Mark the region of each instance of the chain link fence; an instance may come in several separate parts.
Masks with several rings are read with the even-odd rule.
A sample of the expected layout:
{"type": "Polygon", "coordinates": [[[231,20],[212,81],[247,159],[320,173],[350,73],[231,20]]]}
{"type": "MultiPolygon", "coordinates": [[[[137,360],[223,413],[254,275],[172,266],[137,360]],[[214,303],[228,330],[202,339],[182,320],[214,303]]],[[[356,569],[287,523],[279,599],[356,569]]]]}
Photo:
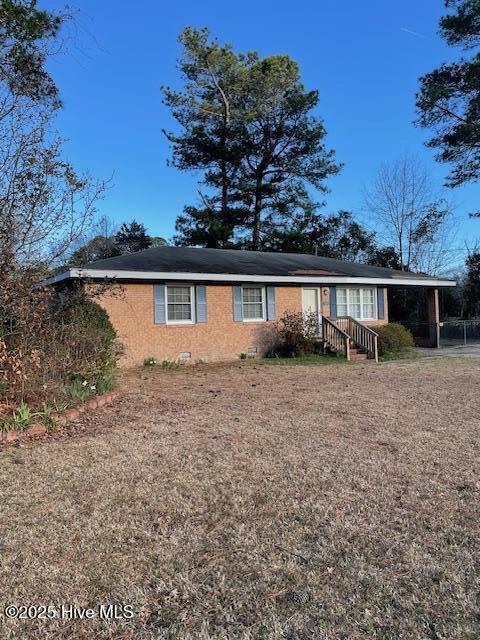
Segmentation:
{"type": "Polygon", "coordinates": [[[429,347],[436,346],[437,340],[440,347],[480,344],[480,319],[465,320],[461,319],[440,322],[438,326],[434,323],[424,322],[415,322],[401,321],[400,323],[412,332],[416,346],[421,347],[429,347]]]}
{"type": "Polygon", "coordinates": [[[461,344],[465,345],[472,344],[480,344],[480,319],[476,319],[472,320],[453,320],[440,323],[440,346],[455,346],[461,344]]]}

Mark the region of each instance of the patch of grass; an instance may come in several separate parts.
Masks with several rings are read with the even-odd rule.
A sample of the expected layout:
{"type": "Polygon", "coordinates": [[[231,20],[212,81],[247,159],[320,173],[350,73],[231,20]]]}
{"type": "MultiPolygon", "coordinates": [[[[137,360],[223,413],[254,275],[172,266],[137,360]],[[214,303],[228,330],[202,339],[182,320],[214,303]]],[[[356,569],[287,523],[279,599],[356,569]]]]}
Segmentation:
{"type": "Polygon", "coordinates": [[[159,368],[164,371],[177,370],[185,364],[185,361],[181,359],[171,359],[157,360],[151,357],[144,360],[143,367],[154,369],[159,368]]]}
{"type": "Polygon", "coordinates": [[[183,366],[185,362],[180,359],[171,360],[165,359],[160,362],[159,365],[161,369],[166,371],[173,370],[177,370],[183,366]]]}
{"type": "Polygon", "coordinates": [[[318,365],[337,364],[346,363],[345,359],[334,354],[306,354],[306,355],[294,357],[270,357],[255,361],[262,364],[285,365],[318,365]]]}
{"type": "Polygon", "coordinates": [[[115,388],[116,382],[116,378],[114,374],[105,376],[97,380],[96,385],[96,391],[97,395],[101,395],[106,393],[110,391],[115,388]]]}
{"type": "Polygon", "coordinates": [[[17,431],[25,431],[29,426],[33,415],[30,408],[26,403],[22,402],[6,420],[0,420],[0,432],[5,432],[10,430],[17,431]]]}
{"type": "Polygon", "coordinates": [[[14,410],[13,414],[10,420],[10,428],[17,431],[21,431],[27,429],[30,423],[32,417],[32,413],[28,405],[27,406],[23,401],[16,410],[14,410]]]}
{"type": "Polygon", "coordinates": [[[52,417],[53,413],[53,404],[44,402],[39,409],[39,410],[34,413],[34,417],[40,420],[50,432],[52,430],[55,428],[55,423],[52,417]]]}
{"type": "Polygon", "coordinates": [[[68,394],[71,401],[76,402],[82,402],[86,400],[93,395],[93,393],[95,390],[91,384],[87,380],[80,378],[75,378],[68,389],[68,394]]]}
{"type": "Polygon", "coordinates": [[[66,399],[62,398],[63,399],[54,398],[52,405],[54,410],[56,414],[61,414],[70,406],[66,399]]]}

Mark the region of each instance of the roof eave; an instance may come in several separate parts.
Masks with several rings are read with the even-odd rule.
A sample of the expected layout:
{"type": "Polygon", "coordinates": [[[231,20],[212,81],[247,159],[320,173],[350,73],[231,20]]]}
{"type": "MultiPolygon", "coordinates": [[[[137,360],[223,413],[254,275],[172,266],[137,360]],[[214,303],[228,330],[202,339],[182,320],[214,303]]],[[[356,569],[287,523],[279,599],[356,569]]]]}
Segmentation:
{"type": "Polygon", "coordinates": [[[366,285],[408,287],[412,286],[437,287],[451,287],[456,286],[456,281],[447,279],[398,277],[394,278],[347,276],[290,276],[202,273],[174,272],[133,271],[125,270],[102,270],[74,268],[47,279],[41,284],[52,285],[70,279],[89,279],[96,280],[100,279],[123,280],[164,281],[169,280],[194,282],[198,281],[227,283],[232,282],[249,282],[287,284],[317,284],[321,285],[336,284],[362,284],[366,285]]]}

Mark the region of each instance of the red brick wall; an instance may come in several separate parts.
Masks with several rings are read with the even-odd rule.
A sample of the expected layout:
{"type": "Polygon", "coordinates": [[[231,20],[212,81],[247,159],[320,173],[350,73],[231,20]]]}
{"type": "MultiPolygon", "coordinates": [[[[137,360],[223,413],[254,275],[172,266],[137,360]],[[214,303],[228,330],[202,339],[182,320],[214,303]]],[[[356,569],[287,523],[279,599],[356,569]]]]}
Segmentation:
{"type": "MultiPolygon", "coordinates": [[[[142,364],[146,358],[153,357],[158,360],[169,359],[177,359],[182,352],[191,352],[191,363],[200,360],[226,360],[235,358],[255,346],[260,354],[268,348],[268,328],[271,322],[234,322],[233,317],[231,285],[207,285],[207,314],[208,322],[189,325],[156,325],[154,321],[153,298],[153,284],[130,283],[123,285],[123,295],[106,295],[99,301],[107,311],[124,347],[124,355],[120,364],[127,366],[142,364]]],[[[276,313],[278,318],[286,311],[301,311],[302,306],[301,287],[276,286],[276,313]]],[[[321,287],[322,313],[328,317],[330,311],[328,287],[321,287]]],[[[385,320],[370,322],[366,324],[382,324],[388,322],[388,304],[385,288],[385,320]]]]}
{"type": "MultiPolygon", "coordinates": [[[[260,352],[266,348],[269,322],[233,322],[232,285],[208,285],[207,290],[207,314],[208,322],[189,325],[154,325],[153,296],[153,284],[123,284],[124,291],[122,297],[106,295],[99,301],[107,311],[124,347],[123,365],[129,366],[143,363],[146,358],[154,357],[158,360],[178,358],[180,352],[191,352],[191,362],[201,359],[232,359],[251,347],[257,347],[260,352]]],[[[287,310],[301,310],[301,288],[276,286],[276,307],[277,319],[287,310]]]]}

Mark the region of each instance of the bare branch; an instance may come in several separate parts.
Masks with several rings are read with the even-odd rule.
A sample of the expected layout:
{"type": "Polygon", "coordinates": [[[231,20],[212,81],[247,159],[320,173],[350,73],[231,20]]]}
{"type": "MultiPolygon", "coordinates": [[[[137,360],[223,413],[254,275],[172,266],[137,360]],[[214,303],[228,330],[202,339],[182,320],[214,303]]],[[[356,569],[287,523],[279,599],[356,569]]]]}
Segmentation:
{"type": "Polygon", "coordinates": [[[365,189],[365,203],[373,223],[386,246],[393,246],[398,254],[403,269],[410,270],[426,271],[433,274],[441,269],[441,255],[447,263],[445,251],[448,239],[452,239],[452,230],[447,234],[448,223],[453,217],[452,206],[435,187],[426,169],[416,157],[406,154],[394,162],[381,166],[371,185],[365,189]],[[439,259],[432,260],[434,253],[439,259]]]}

